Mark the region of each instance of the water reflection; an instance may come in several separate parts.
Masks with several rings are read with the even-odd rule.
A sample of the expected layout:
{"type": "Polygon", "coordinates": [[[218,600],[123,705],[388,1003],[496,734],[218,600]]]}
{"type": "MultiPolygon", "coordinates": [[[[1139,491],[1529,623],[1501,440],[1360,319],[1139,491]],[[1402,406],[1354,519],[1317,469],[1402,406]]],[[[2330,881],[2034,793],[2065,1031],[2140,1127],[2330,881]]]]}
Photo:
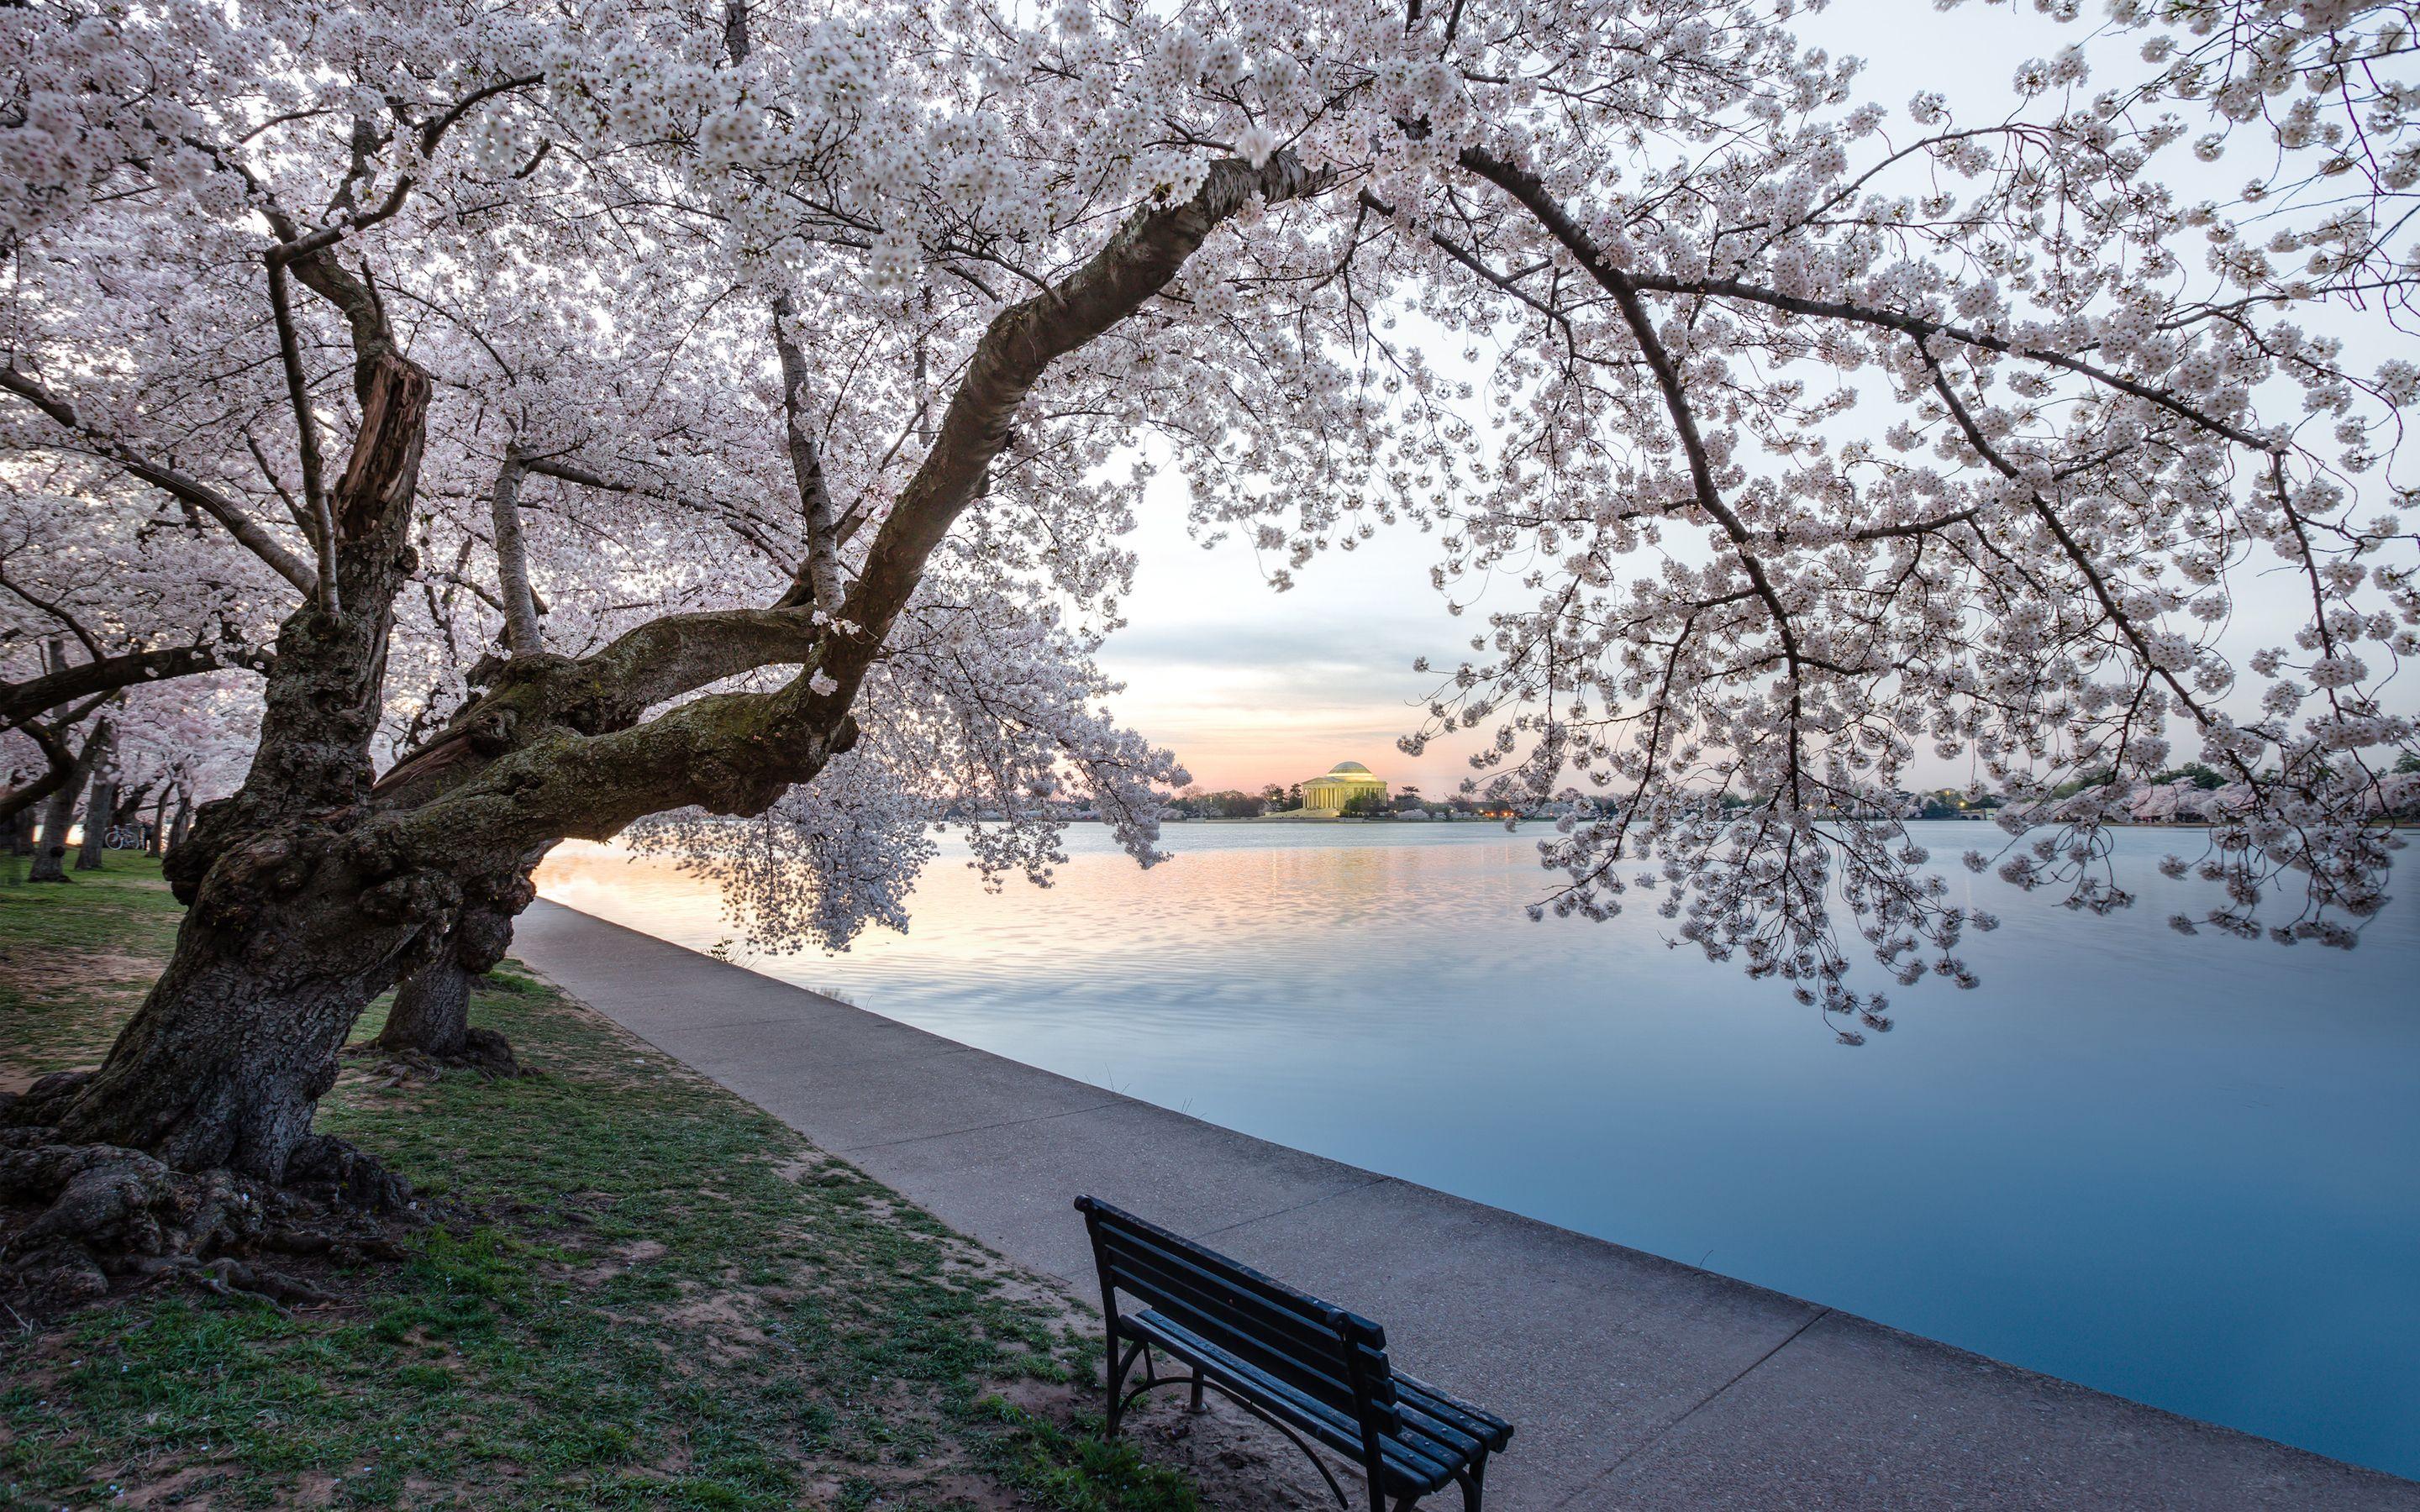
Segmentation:
{"type": "MultiPolygon", "coordinates": [[[[870,936],[847,954],[741,959],[744,964],[961,1041],[1225,1124],[1787,1290],[2106,1389],[2409,1474],[2420,1474],[2420,1016],[2417,910],[2395,903],[2351,955],[2174,934],[2161,925],[2199,886],[2161,879],[2151,864],[2180,838],[2144,830],[2120,835],[2121,880],[2143,897],[2126,918],[2090,919],[1957,873],[2008,925],[1968,951],[1985,984],[1971,994],[1931,983],[1900,995],[1900,1031],[1850,1051],[1786,996],[1665,943],[1650,907],[1606,925],[1520,917],[1543,887],[1532,839],[1486,826],[1171,826],[1175,862],[1140,873],[1085,825],[1054,887],[989,894],[949,850],[918,887],[910,936],[870,936]]],[[[568,846],[540,874],[548,897],[700,949],[732,933],[708,890],[661,863],[568,846]]],[[[1946,856],[1973,841],[1974,827],[1947,824],[1928,839],[1946,856]]]]}

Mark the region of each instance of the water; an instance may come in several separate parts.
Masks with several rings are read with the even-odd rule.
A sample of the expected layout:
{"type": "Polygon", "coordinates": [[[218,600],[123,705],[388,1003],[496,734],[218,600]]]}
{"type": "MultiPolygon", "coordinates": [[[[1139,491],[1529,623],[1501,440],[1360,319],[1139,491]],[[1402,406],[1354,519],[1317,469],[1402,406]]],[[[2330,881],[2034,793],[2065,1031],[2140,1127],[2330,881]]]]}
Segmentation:
{"type": "MultiPolygon", "coordinates": [[[[1530,836],[1488,825],[1195,825],[1169,826],[1176,861],[1139,873],[1097,826],[1077,826],[1056,887],[988,893],[948,848],[919,887],[910,936],[871,935],[848,954],[740,959],[743,964],[965,1042],[1250,1133],[1761,1284],[2102,1389],[2411,1476],[2420,1473],[2420,910],[2398,899],[2351,954],[2175,934],[2159,922],[2195,899],[2151,864],[2197,834],[2120,833],[2121,880],[2143,895],[2129,916],[2096,919],[1957,873],[2007,924],[1965,952],[1984,979],[1973,993],[1933,982],[1896,995],[1900,1029],[1851,1050],[1781,993],[1665,943],[1651,908],[1604,925],[1520,916],[1544,887],[1530,836]]],[[[697,949],[730,935],[711,890],[664,866],[590,847],[560,851],[540,877],[548,897],[697,949]]],[[[1997,833],[1951,822],[1916,827],[1944,857],[1997,833]]]]}

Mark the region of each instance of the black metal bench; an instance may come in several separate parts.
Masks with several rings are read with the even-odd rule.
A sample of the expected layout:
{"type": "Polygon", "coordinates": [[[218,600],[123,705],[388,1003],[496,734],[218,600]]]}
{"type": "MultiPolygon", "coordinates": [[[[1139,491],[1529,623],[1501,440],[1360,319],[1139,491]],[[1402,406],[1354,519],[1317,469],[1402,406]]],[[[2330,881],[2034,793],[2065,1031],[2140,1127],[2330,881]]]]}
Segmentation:
{"type": "Polygon", "coordinates": [[[1379,1325],[1305,1293],[1107,1203],[1083,1196],[1074,1204],[1085,1216],[1100,1276],[1108,1357],[1108,1428],[1113,1436],[1131,1402],[1159,1385],[1189,1384],[1193,1409],[1201,1411],[1204,1387],[1218,1391],[1286,1436],[1311,1458],[1342,1507],[1351,1502],[1308,1438],[1360,1462],[1373,1512],[1386,1512],[1389,1496],[1400,1512],[1449,1484],[1460,1485],[1467,1512],[1480,1510],[1485,1460],[1510,1443],[1511,1424],[1392,1368],[1379,1325]],[[1155,1350],[1190,1367],[1191,1374],[1161,1377],[1154,1365],[1155,1350]],[[1140,1356],[1144,1379],[1129,1391],[1125,1382],[1140,1356]],[[1120,1309],[1120,1292],[1143,1304],[1140,1312],[1120,1309]]]}

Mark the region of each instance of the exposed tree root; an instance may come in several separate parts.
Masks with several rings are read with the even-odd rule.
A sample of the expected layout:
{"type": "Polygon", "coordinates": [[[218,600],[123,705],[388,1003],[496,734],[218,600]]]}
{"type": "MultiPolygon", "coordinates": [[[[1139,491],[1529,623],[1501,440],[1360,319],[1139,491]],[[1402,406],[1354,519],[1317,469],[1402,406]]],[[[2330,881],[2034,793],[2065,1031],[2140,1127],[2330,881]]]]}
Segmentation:
{"type": "Polygon", "coordinates": [[[261,1301],[285,1312],[294,1303],[329,1303],[333,1295],[299,1279],[251,1267],[228,1256],[203,1262],[189,1257],[156,1257],[137,1256],[125,1257],[110,1268],[115,1273],[147,1279],[166,1277],[181,1278],[218,1295],[261,1301]]]}
{"type": "Polygon", "coordinates": [[[446,1055],[419,1048],[396,1049],[376,1042],[349,1046],[343,1053],[346,1058],[362,1063],[366,1072],[391,1087],[435,1080],[448,1072],[471,1071],[490,1081],[535,1075],[535,1072],[520,1063],[508,1041],[497,1031],[474,1027],[466,1030],[460,1050],[446,1055]]]}
{"type": "Polygon", "coordinates": [[[0,1124],[44,1125],[52,1124],[93,1073],[90,1070],[50,1073],[36,1080],[23,1093],[11,1096],[0,1093],[0,1124]]]}
{"type": "MultiPolygon", "coordinates": [[[[21,1293],[51,1310],[100,1299],[116,1280],[184,1283],[216,1294],[256,1300],[281,1308],[333,1300],[326,1291],[304,1280],[256,1262],[262,1253],[352,1261],[397,1257],[399,1230],[425,1221],[411,1205],[409,1185],[343,1140],[313,1135],[289,1159],[287,1183],[279,1187],[223,1169],[179,1173],[145,1152],[114,1146],[60,1142],[49,1125],[15,1123],[0,1133],[0,1294],[21,1293]]],[[[41,1083],[0,1110],[0,1123],[11,1122],[50,1101],[41,1083]]]]}

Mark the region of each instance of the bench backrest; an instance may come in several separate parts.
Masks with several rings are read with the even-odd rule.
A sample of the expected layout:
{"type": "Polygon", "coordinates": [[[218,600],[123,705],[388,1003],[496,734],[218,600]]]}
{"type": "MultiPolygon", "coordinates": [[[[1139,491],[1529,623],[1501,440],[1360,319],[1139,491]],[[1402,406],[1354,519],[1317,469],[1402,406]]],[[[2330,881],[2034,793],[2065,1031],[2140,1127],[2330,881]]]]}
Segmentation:
{"type": "Polygon", "coordinates": [[[1395,1434],[1401,1424],[1383,1329],[1373,1322],[1322,1301],[1128,1212],[1086,1196],[1075,1204],[1085,1215],[1102,1278],[1105,1311],[1115,1314],[1114,1291],[1124,1291],[1205,1340],[1259,1368],[1315,1403],[1354,1419],[1366,1438],[1395,1434]]]}

